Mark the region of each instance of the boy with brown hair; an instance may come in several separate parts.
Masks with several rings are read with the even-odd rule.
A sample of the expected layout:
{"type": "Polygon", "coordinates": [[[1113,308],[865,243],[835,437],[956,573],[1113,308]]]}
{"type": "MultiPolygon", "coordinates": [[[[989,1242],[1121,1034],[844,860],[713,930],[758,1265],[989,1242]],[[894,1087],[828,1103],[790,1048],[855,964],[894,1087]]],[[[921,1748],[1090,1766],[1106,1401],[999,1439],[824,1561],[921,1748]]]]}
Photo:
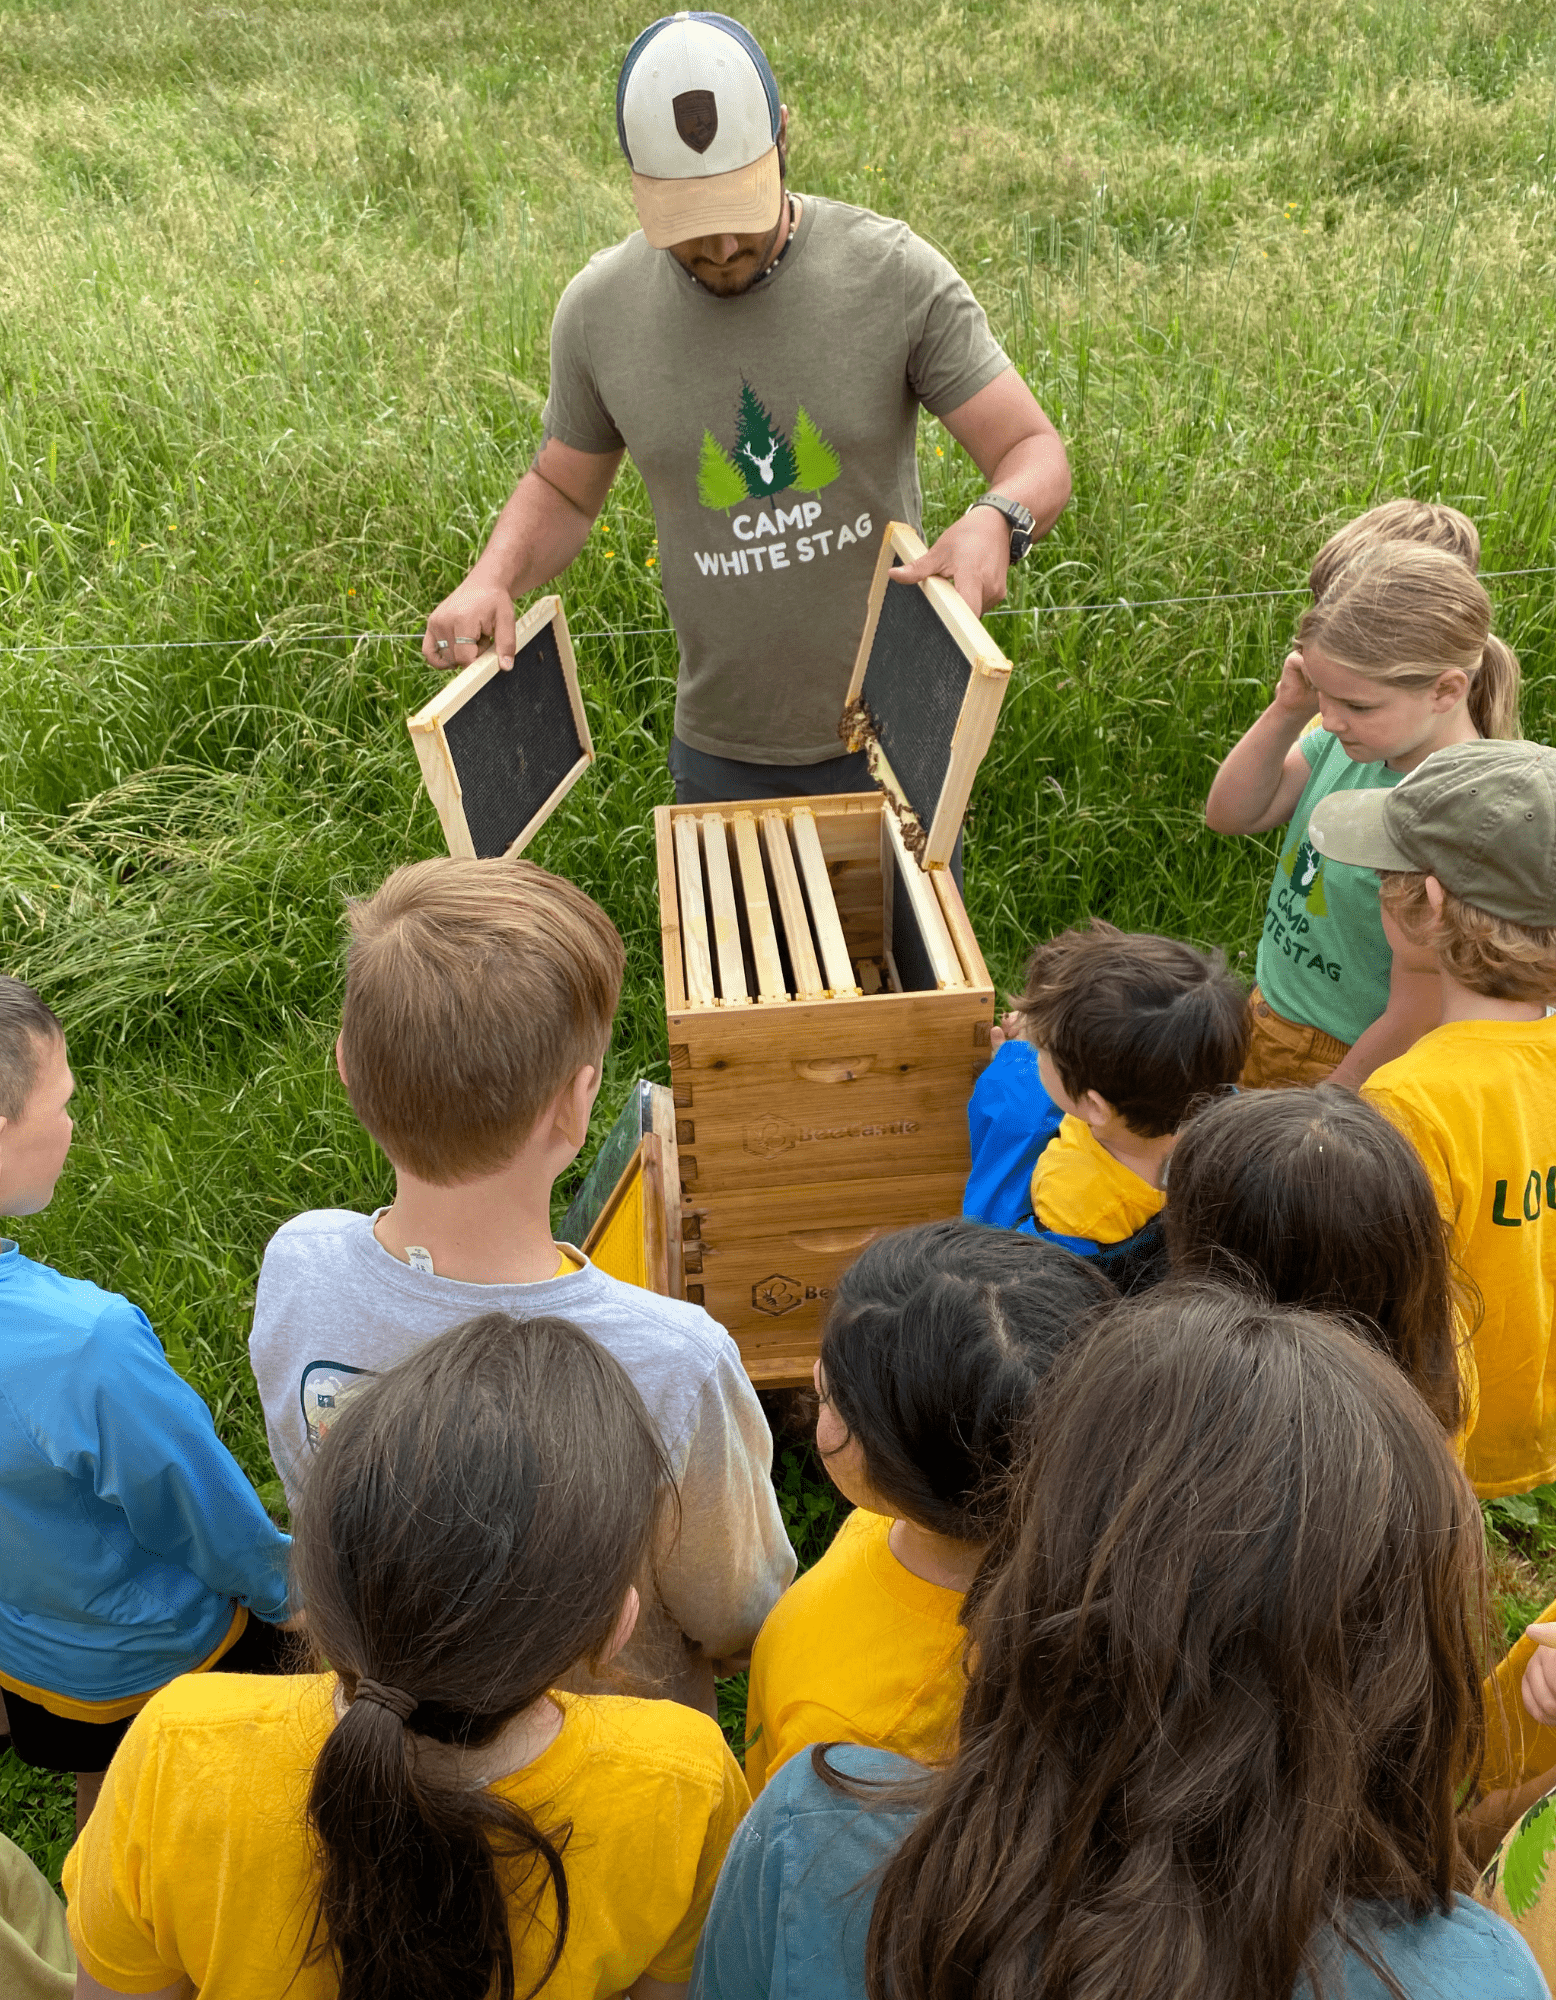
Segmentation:
{"type": "Polygon", "coordinates": [[[642,1682],[711,1712],[715,1664],[741,1657],[796,1568],[770,1481],[772,1438],[731,1337],[698,1306],[659,1297],[609,1276],[550,1234],[551,1186],[584,1145],[620,988],[625,953],[607,915],[576,887],[524,861],[444,858],[399,868],[373,896],[350,904],[346,989],[336,1061],[356,1114],[396,1169],[395,1201],[370,1216],[339,1210],[312,1211],[287,1222],[265,1250],[250,1346],[273,1455],[289,1497],[296,1497],[315,1447],[354,1384],[478,1313],[565,1317],[589,1333],[626,1367],[658,1428],[679,1492],[679,1538],[658,1558],[658,1603],[645,1602],[629,1665],[642,1682]]]}
{"type": "Polygon", "coordinates": [[[1007,1018],[1008,1030],[1035,1045],[1040,1083],[1061,1116],[1058,1130],[1038,1156],[1030,1183],[1034,1232],[1083,1255],[1095,1255],[1135,1238],[1163,1207],[1166,1163],[1181,1127],[1196,1103],[1233,1085],[1245,1058],[1249,1031],[1246,995],[1227,970],[1224,957],[1168,938],[1124,932],[1095,918],[1087,929],[1067,931],[1033,953],[1023,995],[1007,1018]]]}
{"type": "Polygon", "coordinates": [[[1525,1492],[1556,1477],[1556,1023],[1549,1010],[1556,997],[1556,749],[1518,742],[1479,740],[1437,750],[1393,790],[1336,794],[1314,811],[1313,844],[1330,860],[1381,872],[1381,910],[1388,936],[1435,954],[1442,992],[1442,1023],[1369,1078],[1363,1092],[1416,1144],[1452,1230],[1454,1253],[1484,1302],[1473,1340],[1481,1391],[1479,1422],[1469,1444],[1465,1466],[1482,1498],[1525,1492]]]}

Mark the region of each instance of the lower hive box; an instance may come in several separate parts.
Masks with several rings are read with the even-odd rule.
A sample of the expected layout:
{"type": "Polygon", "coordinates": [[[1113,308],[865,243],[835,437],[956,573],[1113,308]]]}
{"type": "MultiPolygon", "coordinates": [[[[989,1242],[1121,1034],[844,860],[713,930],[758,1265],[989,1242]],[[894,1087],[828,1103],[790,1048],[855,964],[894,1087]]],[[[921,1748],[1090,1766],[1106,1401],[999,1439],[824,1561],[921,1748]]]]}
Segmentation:
{"type": "Polygon", "coordinates": [[[772,1387],[809,1381],[826,1303],[846,1265],[879,1233],[959,1212],[968,1165],[967,1098],[989,1055],[994,988],[950,872],[922,868],[906,848],[896,812],[882,793],[661,809],[655,815],[665,984],[680,1185],[679,1288],[730,1328],[754,1382],[772,1387]]]}

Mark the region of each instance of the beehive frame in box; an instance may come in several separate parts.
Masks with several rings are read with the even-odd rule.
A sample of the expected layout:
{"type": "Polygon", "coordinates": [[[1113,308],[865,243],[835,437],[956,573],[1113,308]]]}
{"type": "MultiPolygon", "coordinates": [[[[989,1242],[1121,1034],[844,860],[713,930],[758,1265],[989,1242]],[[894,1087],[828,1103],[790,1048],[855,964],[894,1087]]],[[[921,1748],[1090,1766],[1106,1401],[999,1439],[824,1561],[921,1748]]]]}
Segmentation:
{"type": "Polygon", "coordinates": [[[518,855],[594,760],[594,751],[579,688],[576,663],[560,598],[553,595],[540,598],[518,622],[514,668],[504,673],[493,650],[458,673],[407,724],[419,760],[424,784],[437,812],[450,854],[471,859],[518,855]]]}
{"type": "Polygon", "coordinates": [[[686,1297],[701,1303],[734,1334],[752,1380],[770,1386],[809,1380],[824,1306],[843,1268],[883,1230],[959,1213],[968,1162],[966,1102],[989,1053],[994,990],[953,878],[918,866],[883,795],[867,794],[658,809],[655,816],[668,1025],[681,1185],[681,1268],[686,1297]]]}

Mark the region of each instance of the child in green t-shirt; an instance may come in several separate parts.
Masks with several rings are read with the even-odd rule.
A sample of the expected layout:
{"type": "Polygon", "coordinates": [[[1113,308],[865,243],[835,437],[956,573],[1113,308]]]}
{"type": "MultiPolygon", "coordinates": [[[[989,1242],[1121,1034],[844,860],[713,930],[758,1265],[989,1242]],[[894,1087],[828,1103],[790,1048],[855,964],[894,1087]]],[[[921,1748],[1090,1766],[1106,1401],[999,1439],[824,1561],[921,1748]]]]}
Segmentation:
{"type": "Polygon", "coordinates": [[[1288,831],[1271,889],[1258,956],[1250,1056],[1240,1081],[1249,1088],[1333,1081],[1354,1088],[1438,1022],[1440,1003],[1435,961],[1425,952],[1392,952],[1382,930],[1375,875],[1328,868],[1308,838],[1308,820],[1320,800],[1335,792],[1391,787],[1435,750],[1480,737],[1518,737],[1519,666],[1513,651],[1491,634],[1491,601],[1471,570],[1479,549],[1470,523],[1452,510],[1401,503],[1355,522],[1322,551],[1313,573],[1316,602],[1304,617],[1270,705],[1223,761],[1206,802],[1206,820],[1215,832],[1252,834],[1286,823],[1288,831]]]}

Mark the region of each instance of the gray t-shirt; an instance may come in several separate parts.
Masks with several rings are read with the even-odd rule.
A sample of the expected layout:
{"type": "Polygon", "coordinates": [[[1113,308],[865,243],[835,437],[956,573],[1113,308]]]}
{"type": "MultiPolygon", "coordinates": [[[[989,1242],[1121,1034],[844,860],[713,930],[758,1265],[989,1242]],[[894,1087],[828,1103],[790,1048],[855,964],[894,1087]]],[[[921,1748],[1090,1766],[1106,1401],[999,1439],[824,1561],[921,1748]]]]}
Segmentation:
{"type": "Polygon", "coordinates": [[[805,196],[796,233],[779,265],[740,298],[718,299],[639,233],[593,257],[562,294],[553,324],[545,434],[588,453],[627,449],[643,477],[656,515],[661,583],[681,648],[675,731],[705,754],[772,764],[809,764],[843,754],[837,733],[885,522],[922,520],[915,437],[920,404],[937,416],[955,409],[1010,366],[971,290],[946,259],[900,222],[823,198],[805,196]]]}
{"type": "Polygon", "coordinates": [[[500,1310],[521,1319],[553,1314],[579,1326],[615,1356],[634,1382],[662,1439],[680,1495],[679,1539],[658,1558],[659,1605],[644,1604],[631,1664],[640,1677],[664,1679],[676,1693],[682,1633],[713,1659],[744,1652],[797,1568],[771,1485],[772,1437],[733,1340],[702,1308],[657,1296],[609,1276],[574,1251],[582,1270],[533,1284],[480,1285],[415,1271],[387,1252],[373,1235],[373,1216],[323,1209],[287,1221],[266,1247],[249,1347],[275,1465],[294,1505],[313,1449],[361,1377],[389,1368],[439,1334],[481,1313],[500,1310]]]}

